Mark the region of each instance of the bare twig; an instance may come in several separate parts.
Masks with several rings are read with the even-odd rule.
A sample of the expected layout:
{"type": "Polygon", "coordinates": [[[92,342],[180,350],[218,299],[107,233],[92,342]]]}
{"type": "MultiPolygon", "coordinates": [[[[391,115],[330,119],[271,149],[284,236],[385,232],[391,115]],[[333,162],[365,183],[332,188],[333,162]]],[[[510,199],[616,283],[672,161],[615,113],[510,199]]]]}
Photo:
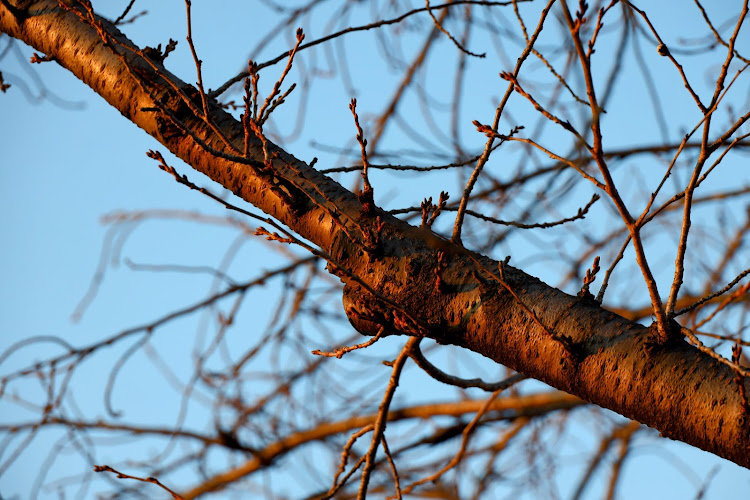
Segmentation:
{"type": "MultiPolygon", "coordinates": [[[[458,451],[454,456],[444,467],[432,474],[410,484],[403,489],[403,493],[411,493],[416,487],[436,480],[460,463],[464,456],[470,439],[481,418],[484,416],[491,404],[499,395],[503,391],[499,390],[493,393],[486,401],[486,405],[482,406],[462,432],[462,439],[460,447],[458,451]]],[[[519,419],[514,426],[509,432],[509,436],[515,435],[528,421],[525,419],[519,419]]]]}
{"type": "Polygon", "coordinates": [[[382,326],[377,334],[367,341],[362,343],[350,346],[340,347],[331,352],[318,350],[313,350],[311,354],[327,357],[335,357],[339,359],[349,352],[356,350],[363,349],[372,345],[376,342],[381,339],[385,331],[385,330],[382,326]]]}
{"type": "Polygon", "coordinates": [[[464,388],[479,388],[488,392],[494,392],[500,390],[504,390],[527,378],[525,375],[517,374],[511,376],[501,381],[493,383],[488,383],[478,378],[474,379],[464,379],[447,374],[435,366],[426,359],[419,346],[415,346],[410,355],[417,365],[433,378],[448,385],[464,388]]]}
{"type": "Polygon", "coordinates": [[[182,500],[182,497],[178,494],[170,489],[159,481],[157,478],[151,477],[143,478],[136,476],[128,475],[120,472],[107,465],[94,465],[94,472],[111,472],[115,474],[117,478],[132,479],[144,482],[155,484],[171,494],[173,498],[178,500],[182,500]]]}
{"type": "Polygon", "coordinates": [[[486,53],[476,53],[472,52],[467,49],[457,40],[443,27],[441,22],[436,18],[432,12],[433,6],[432,8],[430,4],[430,0],[425,0],[425,7],[428,13],[436,27],[451,40],[456,47],[462,52],[473,57],[482,58],[486,57],[486,53]]]}
{"type": "MultiPolygon", "coordinates": [[[[397,17],[391,19],[378,21],[364,25],[347,28],[315,40],[301,46],[299,50],[304,50],[350,33],[372,30],[385,26],[397,24],[416,14],[427,12],[432,10],[447,9],[454,6],[467,5],[494,6],[506,6],[515,2],[509,1],[488,1],[466,0],[457,0],[427,7],[417,8],[409,11],[397,17]]],[[[210,94],[212,97],[216,97],[227,91],[231,86],[240,81],[249,75],[245,72],[241,72],[226,82],[210,94]]],[[[286,52],[264,63],[258,65],[259,69],[275,64],[279,62],[288,56],[291,52],[286,52]]],[[[521,2],[527,2],[532,0],[515,0],[521,2]]]]}
{"type": "Polygon", "coordinates": [[[356,139],[360,145],[361,151],[363,188],[362,192],[357,196],[362,204],[362,212],[366,214],[372,214],[375,208],[374,199],[374,193],[368,175],[369,164],[366,147],[367,145],[367,140],[364,136],[364,134],[359,122],[359,118],[356,111],[357,100],[352,97],[349,108],[353,116],[357,132],[356,139]]]}
{"type": "MultiPolygon", "coordinates": [[[[750,267],[742,272],[723,288],[702,298],[694,303],[674,313],[674,317],[684,314],[693,310],[705,303],[712,300],[713,298],[721,296],[732,288],[747,275],[750,274],[750,267]]],[[[740,294],[747,290],[750,282],[740,289],[740,294]]]]}
{"type": "MultiPolygon", "coordinates": [[[[467,183],[462,196],[454,225],[453,233],[451,239],[455,244],[461,244],[461,234],[464,217],[470,195],[478,179],[481,172],[488,160],[491,152],[495,137],[492,135],[486,142],[484,151],[480,157],[467,183]]],[[[545,7],[543,8],[538,25],[532,36],[527,43],[525,49],[519,57],[512,73],[513,77],[517,78],[524,61],[526,60],[542,30],[544,23],[551,8],[555,0],[549,0],[545,7]]],[[[491,131],[497,133],[501,116],[512,93],[514,85],[510,82],[500,103],[496,109],[491,131]]]]}
{"type": "Polygon", "coordinates": [[[374,425],[373,436],[370,447],[365,456],[365,465],[362,474],[358,495],[358,500],[363,500],[366,496],[371,473],[375,464],[375,456],[380,445],[387,422],[387,416],[393,396],[398,385],[401,373],[405,363],[414,347],[420,343],[420,338],[413,337],[409,339],[392,365],[392,374],[378,411],[378,418],[374,425]]]}

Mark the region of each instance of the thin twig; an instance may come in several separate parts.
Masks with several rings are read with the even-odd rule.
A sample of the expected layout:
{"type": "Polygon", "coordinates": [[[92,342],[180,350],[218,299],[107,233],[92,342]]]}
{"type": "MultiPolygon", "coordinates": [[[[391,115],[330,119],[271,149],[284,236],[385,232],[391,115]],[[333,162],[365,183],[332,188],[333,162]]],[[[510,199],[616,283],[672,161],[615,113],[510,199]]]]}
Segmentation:
{"type": "Polygon", "coordinates": [[[479,388],[488,392],[503,390],[529,377],[522,374],[515,374],[501,381],[493,383],[486,382],[479,378],[471,379],[465,379],[447,374],[438,368],[426,359],[419,346],[415,346],[410,355],[417,365],[421,368],[434,379],[449,385],[464,388],[479,388]]]}
{"type": "Polygon", "coordinates": [[[203,111],[203,116],[204,120],[210,120],[207,98],[203,85],[202,72],[202,60],[199,59],[193,42],[192,33],[192,18],[191,14],[192,0],[185,0],[186,8],[186,16],[187,34],[186,38],[195,64],[197,75],[197,84],[201,99],[203,111]]]}
{"type": "MultiPolygon", "coordinates": [[[[455,467],[463,458],[470,439],[477,425],[488,409],[493,401],[497,398],[502,391],[498,390],[493,393],[486,401],[484,405],[480,408],[472,419],[462,432],[462,439],[460,447],[458,451],[454,456],[444,467],[432,474],[408,485],[402,492],[407,494],[412,492],[416,487],[426,483],[435,481],[448,471],[455,467]]],[[[525,419],[518,419],[516,426],[523,426],[528,421],[525,419]]],[[[510,434],[515,434],[512,430],[510,434]]]]}
{"type": "MultiPolygon", "coordinates": [[[[723,40],[723,39],[711,22],[704,8],[699,0],[695,0],[695,3],[699,9],[706,23],[716,39],[720,44],[728,48],[730,48],[729,44],[723,40]]],[[[738,51],[734,48],[734,55],[739,59],[748,64],[750,64],[750,59],[741,56],[738,51]]]]}
{"type": "Polygon", "coordinates": [[[387,443],[384,433],[382,437],[382,442],[384,453],[389,464],[394,478],[394,485],[396,489],[396,499],[401,500],[402,498],[402,493],[401,489],[400,484],[399,474],[387,443]]]}
{"type": "Polygon", "coordinates": [[[750,375],[750,370],[747,369],[739,364],[727,359],[715,351],[715,350],[704,345],[691,330],[685,327],[681,327],[680,332],[686,336],[695,347],[702,352],[713,358],[719,362],[729,367],[737,373],[746,377],[750,375]]]}
{"type": "MultiPolygon", "coordinates": [[[[732,288],[747,275],[750,274],[750,268],[743,271],[734,279],[723,288],[702,298],[691,305],[677,311],[673,314],[676,317],[691,311],[698,307],[704,303],[709,301],[716,297],[721,296],[732,288]]],[[[748,286],[746,285],[743,289],[744,289],[748,286]]]]}
{"type": "Polygon", "coordinates": [[[163,484],[157,479],[153,477],[142,478],[140,477],[125,474],[118,471],[107,465],[94,465],[94,472],[111,472],[115,474],[117,478],[132,479],[144,482],[155,484],[171,494],[172,497],[177,500],[182,500],[181,496],[163,484]]]}
{"type": "Polygon", "coordinates": [[[346,346],[337,348],[332,352],[317,350],[310,351],[312,354],[327,357],[335,357],[339,359],[349,352],[356,350],[363,349],[372,345],[376,342],[381,339],[385,331],[385,327],[381,327],[376,335],[365,342],[350,346],[346,346]]]}
{"type": "Polygon", "coordinates": [[[707,111],[706,105],[705,107],[699,97],[695,92],[689,82],[683,68],[671,53],[661,38],[644,11],[635,7],[630,1],[626,0],[623,3],[638,13],[643,18],[650,28],[652,33],[659,43],[659,54],[669,58],[678,70],[682,78],[685,87],[693,98],[699,108],[704,115],[707,111]]]}
{"type": "MultiPolygon", "coordinates": [[[[367,433],[372,431],[375,425],[371,423],[363,427],[351,435],[342,449],[340,456],[340,464],[333,480],[334,485],[332,489],[338,485],[343,485],[344,481],[339,483],[338,479],[342,473],[343,474],[346,469],[346,465],[351,449],[355,444],[357,439],[367,433]]],[[[361,464],[361,462],[357,462],[360,464],[353,468],[354,472],[361,464]]]]}
{"type": "Polygon", "coordinates": [[[428,13],[436,27],[451,40],[458,49],[462,52],[473,57],[482,58],[486,57],[486,53],[481,53],[481,54],[472,52],[467,49],[457,40],[443,27],[441,22],[436,18],[432,12],[432,8],[430,4],[430,0],[425,0],[425,7],[428,13]]]}
{"type": "Polygon", "coordinates": [[[372,440],[368,451],[365,456],[365,466],[363,470],[358,495],[358,500],[363,500],[366,496],[371,473],[375,464],[375,457],[383,436],[388,418],[387,417],[391,402],[399,381],[402,370],[413,348],[421,342],[421,338],[411,337],[407,342],[392,365],[392,374],[378,411],[378,417],[375,423],[372,440]]]}
{"type": "MultiPolygon", "coordinates": [[[[395,18],[375,22],[364,25],[354,27],[350,27],[320,38],[300,46],[299,50],[304,50],[323,43],[346,34],[351,33],[370,30],[394,24],[397,24],[414,15],[432,10],[445,9],[455,6],[464,5],[497,6],[506,6],[515,2],[509,1],[501,1],[456,0],[456,1],[446,3],[432,6],[428,9],[427,7],[417,8],[407,12],[395,18]]],[[[217,97],[228,90],[231,86],[240,81],[248,76],[247,72],[242,72],[230,79],[214,91],[209,94],[212,97],[217,97]]],[[[258,65],[258,70],[275,64],[287,57],[291,53],[288,51],[272,59],[258,65]]],[[[533,0],[515,0],[521,2],[529,2],[533,0]]]]}
{"type": "MultiPolygon", "coordinates": [[[[460,201],[451,239],[454,244],[461,244],[461,234],[465,213],[471,193],[478,179],[480,174],[489,158],[495,138],[494,134],[493,136],[489,137],[485,145],[485,148],[476,165],[466,185],[460,201]]],[[[535,31],[517,61],[512,76],[517,77],[524,62],[528,57],[535,43],[541,32],[547,16],[555,0],[549,0],[547,4],[542,10],[539,22],[535,31]]],[[[513,84],[509,83],[505,93],[500,103],[496,109],[495,114],[491,128],[492,132],[497,133],[502,113],[513,91],[513,84]]]]}
{"type": "Polygon", "coordinates": [[[370,183],[368,174],[369,168],[369,162],[367,154],[367,140],[364,136],[364,133],[360,125],[358,115],[356,111],[356,106],[357,102],[356,98],[352,98],[349,105],[349,108],[353,116],[357,132],[356,138],[360,146],[361,152],[363,188],[362,192],[357,196],[362,204],[362,212],[366,214],[372,214],[375,208],[374,201],[374,194],[373,189],[370,183]]]}
{"type": "Polygon", "coordinates": [[[126,7],[120,16],[117,17],[112,23],[116,25],[120,24],[127,15],[132,8],[136,0],[130,0],[129,4],[126,7]]]}

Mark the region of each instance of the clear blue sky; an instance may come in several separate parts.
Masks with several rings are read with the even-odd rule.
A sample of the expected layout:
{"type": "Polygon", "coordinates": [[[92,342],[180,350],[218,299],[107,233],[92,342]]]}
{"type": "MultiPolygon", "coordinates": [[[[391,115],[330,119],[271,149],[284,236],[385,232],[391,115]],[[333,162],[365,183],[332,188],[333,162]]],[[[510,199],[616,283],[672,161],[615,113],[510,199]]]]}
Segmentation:
{"type": "MultiPolygon", "coordinates": [[[[170,220],[147,222],[132,228],[116,266],[107,265],[106,277],[94,301],[77,323],[70,320],[96,272],[108,227],[100,222],[105,214],[146,210],[193,210],[222,217],[226,211],[204,197],[181,187],[144,155],[148,149],[165,149],[122,117],[85,86],[53,63],[28,68],[29,49],[16,44],[0,63],[5,79],[14,86],[0,97],[0,215],[0,305],[0,351],[19,340],[38,335],[57,336],[78,347],[128,327],[148,322],[168,311],[204,298],[211,283],[210,276],[134,272],[124,264],[126,258],[138,263],[217,266],[238,234],[233,230],[170,220]]],[[[740,498],[750,485],[750,472],[679,443],[666,444],[653,438],[639,449],[624,473],[621,498],[683,498],[693,494],[711,468],[719,468],[704,499],[740,498]],[[685,472],[682,461],[700,473],[685,472]]],[[[269,26],[268,13],[253,2],[226,2],[230,15],[214,16],[205,3],[195,2],[194,32],[207,86],[215,87],[242,68],[247,52],[269,26]]],[[[304,124],[290,152],[307,161],[318,155],[322,167],[338,166],[338,155],[313,147],[312,143],[351,148],[354,134],[348,104],[351,94],[340,79],[321,80],[304,111],[304,124]]],[[[170,424],[175,412],[158,412],[160,407],[172,408],[180,402],[174,392],[156,390],[166,384],[150,364],[134,358],[117,386],[115,406],[132,419],[149,414],[155,423],[170,424]]],[[[177,52],[169,57],[167,67],[187,82],[196,80],[185,38],[184,8],[180,1],[149,4],[150,14],[124,30],[140,45],[165,44],[170,37],[180,41],[177,52]]],[[[379,56],[370,33],[350,35],[344,47],[353,56],[350,71],[363,117],[381,110],[395,78],[382,63],[372,64],[379,56]]],[[[0,494],[4,498],[26,498],[47,451],[62,435],[45,430],[0,478],[0,494]]],[[[607,112],[621,117],[631,105],[632,122],[621,121],[609,132],[623,145],[658,139],[658,125],[636,103],[643,95],[643,85],[637,82],[617,89],[624,97],[607,112]]],[[[77,371],[75,398],[83,413],[92,418],[104,415],[102,396],[110,368],[123,348],[113,355],[96,356],[77,371]]],[[[158,341],[169,348],[169,362],[178,374],[188,374],[194,345],[200,342],[194,317],[159,331],[158,341]]],[[[650,13],[656,27],[670,39],[702,30],[693,5],[685,2],[659,2],[650,13]]],[[[438,196],[441,179],[406,176],[401,190],[385,185],[391,178],[377,175],[373,179],[380,204],[416,204],[425,196],[438,196]]],[[[490,123],[495,100],[505,87],[489,77],[470,80],[467,90],[464,136],[472,134],[471,118],[490,123]]],[[[230,269],[235,277],[246,279],[287,260],[270,252],[267,244],[259,239],[246,241],[230,269]]],[[[33,416],[12,398],[39,400],[39,384],[32,381],[16,386],[0,403],[0,424],[24,420],[33,416]]],[[[663,93],[661,103],[676,123],[694,126],[697,114],[685,92],[663,93]]],[[[63,350],[53,343],[22,350],[0,364],[0,375],[63,350]]],[[[66,463],[67,454],[59,456],[50,471],[53,478],[76,477],[89,467],[77,457],[66,463]]],[[[300,101],[294,95],[276,117],[276,124],[286,135],[294,132],[300,101]]],[[[716,183],[750,184],[750,174],[746,163],[729,165],[716,183]]],[[[292,42],[294,27],[263,50],[258,61],[275,56],[292,42]]],[[[274,292],[257,293],[247,306],[258,313],[273,307],[274,292]]],[[[310,40],[331,31],[321,16],[304,25],[310,40]]],[[[733,95],[739,115],[747,110],[747,76],[733,95]]],[[[123,461],[127,446],[103,450],[99,463],[123,461]]],[[[493,75],[510,68],[492,56],[478,75],[493,75]]],[[[654,69],[657,81],[677,79],[674,68],[666,64],[654,69]]],[[[210,186],[210,181],[175,160],[173,164],[198,184],[210,186]]],[[[390,149],[413,147],[395,131],[388,136],[390,149]]],[[[690,75],[705,91],[711,68],[690,75]]],[[[304,52],[300,58],[318,58],[315,66],[324,68],[325,51],[304,52]]],[[[196,426],[211,418],[195,410],[189,417],[196,426]]],[[[370,21],[367,8],[352,17],[353,24],[370,21]]],[[[551,270],[528,259],[538,275],[551,270]]],[[[267,89],[279,68],[262,77],[267,89]]],[[[43,490],[39,498],[57,498],[55,491],[43,490]]],[[[533,254],[534,248],[513,248],[519,254],[533,254]]],[[[301,79],[301,63],[289,78],[301,79]]],[[[440,47],[454,58],[449,42],[440,47]]],[[[350,187],[355,179],[352,175],[341,182],[350,187]]],[[[716,19],[727,20],[727,14],[718,12],[716,19]]],[[[438,80],[441,68],[431,66],[438,80]]],[[[7,459],[7,451],[0,455],[0,465],[7,459]]],[[[100,481],[85,497],[104,485],[100,481]]],[[[9,41],[1,38],[0,52],[9,41]]],[[[523,256],[513,261],[523,265],[523,256]]]]}

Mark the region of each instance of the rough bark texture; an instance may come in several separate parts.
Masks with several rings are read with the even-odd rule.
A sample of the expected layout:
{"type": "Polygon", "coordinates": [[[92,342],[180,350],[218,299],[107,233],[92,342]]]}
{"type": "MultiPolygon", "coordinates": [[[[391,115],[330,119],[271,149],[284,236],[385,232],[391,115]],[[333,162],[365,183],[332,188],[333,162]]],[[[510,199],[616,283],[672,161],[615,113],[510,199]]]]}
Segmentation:
{"type": "MultiPolygon", "coordinates": [[[[648,329],[605,310],[594,303],[568,295],[508,265],[504,269],[504,287],[496,261],[465,251],[380,211],[365,215],[355,195],[282,150],[274,148],[273,169],[263,168],[261,145],[253,144],[250,159],[238,161],[206,123],[185,104],[165,77],[189,96],[200,110],[198,90],[172,76],[157,61],[145,61],[138,50],[111,24],[100,18],[100,26],[130,50],[106,46],[100,33],[54,1],[26,2],[0,1],[0,30],[55,59],[131,120],[183,160],[320,247],[335,263],[328,267],[346,283],[344,303],[352,324],[363,334],[374,334],[382,325],[392,334],[422,335],[466,348],[551,385],[657,429],[664,435],[714,453],[743,466],[750,467],[750,428],[731,369],[681,341],[656,347],[648,329]],[[435,285],[439,251],[444,252],[447,266],[440,274],[442,286],[435,285]],[[175,118],[194,131],[194,136],[179,132],[175,118]],[[152,111],[157,100],[172,114],[152,111]]],[[[241,149],[243,126],[216,105],[211,105],[211,122],[241,149]]]]}

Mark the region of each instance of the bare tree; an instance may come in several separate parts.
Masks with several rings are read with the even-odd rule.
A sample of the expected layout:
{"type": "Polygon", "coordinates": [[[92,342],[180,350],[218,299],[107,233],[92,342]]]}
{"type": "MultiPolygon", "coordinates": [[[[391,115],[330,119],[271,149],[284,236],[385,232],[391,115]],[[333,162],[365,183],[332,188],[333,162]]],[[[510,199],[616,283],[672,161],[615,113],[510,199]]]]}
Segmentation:
{"type": "MultiPolygon", "coordinates": [[[[104,267],[140,222],[150,219],[181,220],[236,229],[237,239],[218,268],[131,263],[132,268],[209,274],[214,280],[206,298],[83,346],[62,338],[31,337],[4,350],[0,362],[31,346],[54,341],[62,352],[1,375],[3,400],[35,409],[37,418],[1,425],[6,437],[0,472],[8,470],[30,443],[51,427],[66,431],[49,456],[71,447],[109,480],[112,497],[153,497],[157,485],[176,498],[192,498],[218,491],[265,496],[355,497],[417,495],[460,499],[498,494],[580,498],[600,469],[609,469],[603,496],[613,497],[637,436],[651,436],[648,428],[746,467],[750,466],[750,423],[743,347],[747,345],[749,182],[745,160],[750,110],[742,29],[749,2],[731,13],[711,11],[696,0],[692,15],[703,31],[678,32],[630,2],[493,2],[477,1],[360,3],[312,0],[292,6],[269,1],[249,8],[275,11],[277,23],[255,37],[246,68],[212,91],[201,59],[192,4],[186,0],[186,43],[167,39],[155,46],[140,46],[126,37],[129,23],[142,22],[131,0],[121,13],[104,17],[88,0],[0,1],[0,27],[5,45],[19,39],[36,50],[31,62],[62,65],[178,158],[228,191],[201,186],[165,151],[149,150],[148,157],[179,183],[229,210],[231,215],[155,210],[113,214],[100,270],[79,312],[94,298],[104,267]],[[112,387],[134,355],[145,355],[179,394],[174,425],[124,421],[111,399],[112,387]],[[330,126],[322,112],[305,114],[306,107],[331,105],[315,95],[332,73],[351,94],[349,131],[336,148],[316,143],[320,158],[304,161],[293,156],[299,131],[330,126]],[[191,373],[180,375],[156,337],[165,326],[202,310],[214,320],[209,341],[197,341],[191,373]],[[76,374],[112,345],[119,350],[103,394],[107,418],[94,418],[75,409],[76,374]],[[242,281],[228,271],[242,243],[260,235],[280,257],[278,267],[242,281]],[[238,336],[238,324],[258,324],[256,317],[240,319],[249,294],[275,280],[284,281],[267,327],[238,336]],[[112,436],[138,436],[160,444],[159,452],[102,465],[97,450],[112,436]],[[389,92],[358,92],[355,72],[371,72],[376,58],[347,52],[351,36],[370,36],[389,92]],[[559,493],[555,482],[571,450],[560,444],[581,424],[592,443],[577,461],[575,486],[559,493]],[[193,60],[195,85],[188,84],[165,68],[180,50],[193,60]],[[18,393],[30,379],[40,382],[45,393],[34,401],[18,393]],[[284,43],[295,34],[280,55],[263,60],[265,47],[284,43]],[[186,416],[190,405],[204,405],[202,426],[186,416]],[[307,475],[295,490],[279,480],[307,475]],[[323,26],[314,37],[295,27],[323,26]],[[467,97],[487,92],[481,107],[467,97]],[[421,185],[442,190],[422,198],[421,185]],[[455,390],[426,391],[444,383],[455,390]],[[294,98],[299,106],[282,115],[294,98]],[[283,464],[294,456],[294,472],[283,464]]],[[[62,491],[91,482],[92,473],[51,487],[62,491]]],[[[43,464],[34,496],[50,468],[43,464]]],[[[0,77],[3,92],[15,91],[0,77]]]]}

